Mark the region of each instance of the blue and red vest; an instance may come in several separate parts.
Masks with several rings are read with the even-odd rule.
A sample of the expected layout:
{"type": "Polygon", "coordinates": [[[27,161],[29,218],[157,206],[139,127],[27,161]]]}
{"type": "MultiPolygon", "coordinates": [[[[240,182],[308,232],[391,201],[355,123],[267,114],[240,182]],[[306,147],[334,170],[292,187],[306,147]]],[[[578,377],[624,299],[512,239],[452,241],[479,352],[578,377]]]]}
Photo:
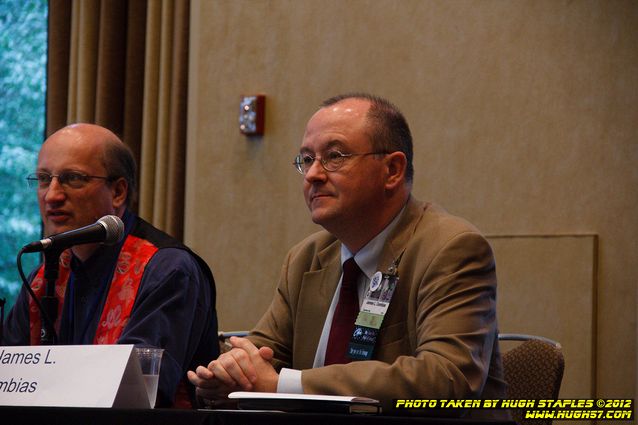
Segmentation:
{"type": "MultiPolygon", "coordinates": [[[[116,344],[129,320],[146,265],[158,250],[165,247],[173,247],[187,250],[197,261],[211,283],[214,282],[211,271],[204,261],[186,247],[168,235],[156,229],[140,218],[136,218],[137,222],[126,238],[119,253],[107,296],[92,344],[116,344]]],[[[58,312],[55,327],[59,332],[67,285],[71,271],[70,263],[72,254],[70,250],[66,250],[61,254],[59,264],[59,272],[55,287],[55,294],[58,301],[58,312]]],[[[39,309],[34,301],[30,298],[29,305],[30,329],[30,345],[40,345],[41,319],[39,309]]],[[[183,378],[178,386],[173,407],[181,408],[189,408],[193,407],[186,382],[183,378]]],[[[46,283],[44,277],[44,266],[41,265],[30,285],[39,300],[44,294],[46,283]]]]}
{"type": "MultiPolygon", "coordinates": [[[[130,317],[145,267],[159,248],[145,240],[129,234],[124,243],[118,257],[107,297],[93,341],[94,344],[115,344],[120,336],[130,317]]],[[[55,294],[58,301],[58,318],[54,326],[59,330],[67,285],[71,269],[70,265],[71,255],[70,250],[66,250],[60,256],[58,281],[56,281],[55,294]]],[[[39,311],[33,299],[30,299],[29,307],[30,321],[30,345],[40,345],[40,338],[41,320],[39,311]]],[[[41,266],[31,284],[32,289],[38,298],[42,297],[45,288],[44,271],[44,266],[41,266]]]]}

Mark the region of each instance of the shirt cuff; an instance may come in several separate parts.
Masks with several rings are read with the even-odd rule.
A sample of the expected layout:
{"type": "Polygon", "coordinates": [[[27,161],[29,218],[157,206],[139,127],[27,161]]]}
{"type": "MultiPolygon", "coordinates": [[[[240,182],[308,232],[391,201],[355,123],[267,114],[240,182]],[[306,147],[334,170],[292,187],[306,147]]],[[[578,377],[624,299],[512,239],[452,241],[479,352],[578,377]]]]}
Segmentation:
{"type": "Polygon", "coordinates": [[[277,387],[277,393],[286,393],[303,394],[303,391],[301,379],[302,372],[299,370],[284,368],[280,369],[279,377],[277,387]]]}

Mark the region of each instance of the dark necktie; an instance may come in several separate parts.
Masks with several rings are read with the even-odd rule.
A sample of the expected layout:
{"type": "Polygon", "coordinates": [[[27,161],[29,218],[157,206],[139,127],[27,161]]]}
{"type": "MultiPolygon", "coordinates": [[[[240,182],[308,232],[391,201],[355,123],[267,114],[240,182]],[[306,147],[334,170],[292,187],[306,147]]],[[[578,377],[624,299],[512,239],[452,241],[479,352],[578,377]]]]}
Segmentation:
{"type": "Polygon", "coordinates": [[[362,272],[352,256],[343,265],[343,274],[338,303],[335,310],[333,318],[326,350],[324,365],[349,363],[351,361],[346,355],[346,351],[354,329],[354,325],[359,309],[357,281],[362,272]]]}

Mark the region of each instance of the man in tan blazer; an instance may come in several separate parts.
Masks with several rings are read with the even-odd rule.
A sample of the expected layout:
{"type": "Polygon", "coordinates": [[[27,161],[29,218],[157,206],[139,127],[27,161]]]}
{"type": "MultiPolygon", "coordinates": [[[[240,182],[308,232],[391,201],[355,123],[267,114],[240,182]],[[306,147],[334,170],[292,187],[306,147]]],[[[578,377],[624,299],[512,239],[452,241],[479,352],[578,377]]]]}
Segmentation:
{"type": "Polygon", "coordinates": [[[280,279],[272,304],[247,338],[231,338],[234,349],[188,375],[201,397],[209,399],[223,398],[234,390],[369,396],[381,400],[385,413],[392,409],[393,399],[434,399],[503,398],[505,388],[497,339],[495,263],[490,245],[475,227],[432,204],[419,202],[411,196],[412,180],[412,141],[407,122],[395,106],[383,99],[365,94],[350,94],[328,99],[308,122],[296,165],[304,177],[303,191],[313,221],[326,229],[307,238],[290,250],[284,262],[280,279]],[[362,271],[357,281],[360,305],[375,272],[395,271],[399,280],[374,342],[372,359],[325,365],[326,354],[329,349],[331,325],[339,300],[342,283],[342,262],[352,256],[362,271]]]}

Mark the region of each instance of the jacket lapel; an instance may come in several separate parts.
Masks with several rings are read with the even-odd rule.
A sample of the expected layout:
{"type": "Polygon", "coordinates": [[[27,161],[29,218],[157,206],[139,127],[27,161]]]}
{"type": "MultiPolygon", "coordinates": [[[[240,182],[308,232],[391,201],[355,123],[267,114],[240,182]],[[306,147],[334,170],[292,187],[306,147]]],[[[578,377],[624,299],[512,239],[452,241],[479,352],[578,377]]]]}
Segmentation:
{"type": "MultiPolygon", "coordinates": [[[[296,319],[293,353],[293,368],[298,369],[312,368],[318,344],[327,314],[341,274],[340,253],[341,245],[338,241],[331,244],[317,254],[319,261],[318,269],[304,273],[296,313],[296,319]]],[[[379,259],[378,270],[385,272],[392,263],[399,258],[405,249],[423,213],[424,205],[410,196],[403,215],[393,232],[389,235],[379,259]]],[[[383,328],[399,319],[394,317],[388,317],[384,322],[383,328]]]]}
{"type": "Polygon", "coordinates": [[[295,335],[293,351],[293,368],[302,369],[312,368],[316,351],[326,317],[341,273],[340,256],[340,243],[334,243],[318,253],[319,263],[319,269],[304,273],[296,314],[297,320],[295,327],[295,335]]]}

